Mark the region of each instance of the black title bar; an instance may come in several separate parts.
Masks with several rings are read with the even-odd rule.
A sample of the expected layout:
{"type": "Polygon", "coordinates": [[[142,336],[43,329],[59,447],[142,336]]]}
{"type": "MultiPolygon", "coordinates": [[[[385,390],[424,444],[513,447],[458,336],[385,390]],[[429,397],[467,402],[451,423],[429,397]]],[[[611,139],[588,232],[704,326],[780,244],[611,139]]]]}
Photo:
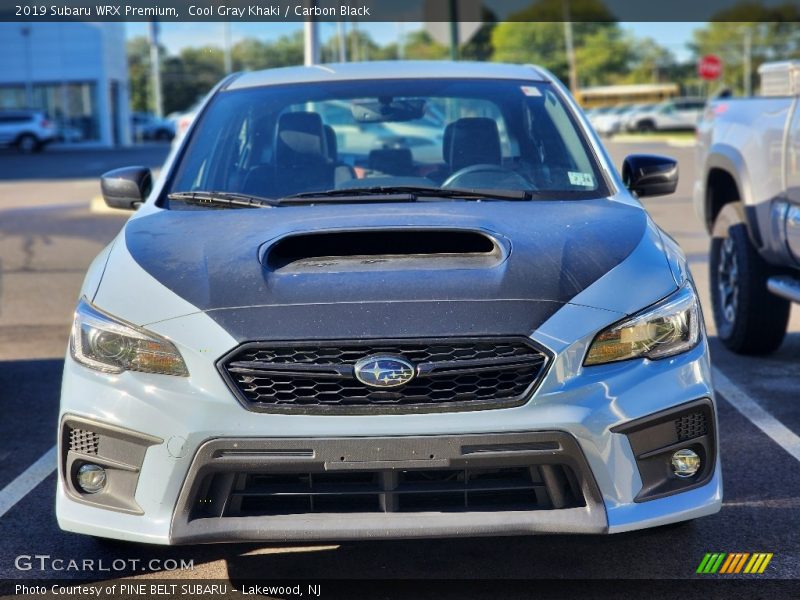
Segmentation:
{"type": "Polygon", "coordinates": [[[120,22],[157,20],[165,22],[224,21],[298,22],[313,19],[323,22],[345,20],[364,22],[436,22],[459,21],[476,22],[499,21],[534,22],[558,22],[567,20],[575,22],[653,21],[800,22],[800,0],[664,0],[316,0],[129,0],[123,3],[106,0],[1,0],[0,21],[34,22],[41,21],[57,22],[64,21],[120,22]]]}

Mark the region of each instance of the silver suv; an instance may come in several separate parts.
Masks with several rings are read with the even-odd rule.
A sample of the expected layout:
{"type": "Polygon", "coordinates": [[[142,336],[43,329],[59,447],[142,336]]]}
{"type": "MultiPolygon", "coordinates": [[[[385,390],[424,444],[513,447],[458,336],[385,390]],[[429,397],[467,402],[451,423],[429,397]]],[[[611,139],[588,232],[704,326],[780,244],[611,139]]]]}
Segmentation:
{"type": "Polygon", "coordinates": [[[14,110],[12,111],[0,111],[0,146],[13,146],[23,153],[31,153],[40,151],[57,137],[57,128],[45,112],[34,110],[14,110]]]}

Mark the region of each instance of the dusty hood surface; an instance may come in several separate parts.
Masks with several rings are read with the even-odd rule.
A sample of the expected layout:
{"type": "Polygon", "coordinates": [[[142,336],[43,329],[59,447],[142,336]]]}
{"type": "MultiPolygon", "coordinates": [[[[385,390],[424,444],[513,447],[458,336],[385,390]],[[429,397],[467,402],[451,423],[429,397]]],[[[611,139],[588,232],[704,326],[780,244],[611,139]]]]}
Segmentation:
{"type": "Polygon", "coordinates": [[[406,204],[306,206],[235,210],[167,210],[133,219],[126,225],[125,240],[129,254],[146,272],[176,294],[215,319],[237,339],[314,339],[349,337],[399,337],[445,335],[529,334],[562,306],[627,258],[642,240],[647,226],[646,213],[641,208],[603,200],[592,201],[468,202],[441,202],[406,204]],[[325,240],[308,234],[336,233],[325,240]],[[426,244],[441,252],[426,253],[426,244]]]}

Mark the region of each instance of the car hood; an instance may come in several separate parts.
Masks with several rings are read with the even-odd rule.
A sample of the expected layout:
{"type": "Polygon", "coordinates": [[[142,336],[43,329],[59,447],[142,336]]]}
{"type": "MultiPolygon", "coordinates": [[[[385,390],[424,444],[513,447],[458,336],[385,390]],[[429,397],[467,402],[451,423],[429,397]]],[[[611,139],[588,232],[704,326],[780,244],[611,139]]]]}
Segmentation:
{"type": "MultiPolygon", "coordinates": [[[[391,204],[341,204],[231,210],[160,210],[130,219],[124,231],[124,245],[130,258],[161,286],[135,284],[116,269],[116,284],[104,280],[101,288],[120,287],[152,308],[149,319],[139,310],[141,324],[187,314],[187,309],[170,309],[165,294],[175,294],[194,310],[205,311],[237,339],[273,339],[436,335],[529,334],[567,302],[590,304],[600,309],[618,310],[620,303],[589,292],[593,285],[626,260],[641,244],[658,245],[644,209],[635,205],[604,199],[584,201],[480,202],[438,202],[391,204]]],[[[651,300],[656,300],[675,286],[662,250],[652,250],[653,261],[640,267],[659,282],[651,300]]],[[[613,294],[630,295],[630,290],[616,289],[613,294]]]]}

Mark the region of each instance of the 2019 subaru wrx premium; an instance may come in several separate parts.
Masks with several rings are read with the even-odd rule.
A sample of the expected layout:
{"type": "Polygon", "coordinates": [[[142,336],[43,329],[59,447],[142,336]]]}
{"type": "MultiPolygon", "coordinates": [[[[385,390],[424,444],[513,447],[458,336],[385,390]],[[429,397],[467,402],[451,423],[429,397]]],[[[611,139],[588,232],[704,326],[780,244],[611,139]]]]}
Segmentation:
{"type": "Polygon", "coordinates": [[[635,197],[674,192],[678,166],[667,157],[629,156],[619,176],[572,98],[549,73],[534,67],[461,63],[397,63],[288,68],[230,76],[214,90],[154,184],[143,167],[106,174],[101,183],[109,205],[139,209],[91,266],[81,292],[65,366],[61,403],[57,518],[62,529],[104,537],[165,544],[246,540],[356,539],[553,532],[612,533],[686,520],[717,512],[722,502],[716,419],[706,340],[698,302],[685,259],[673,240],[657,228],[635,197]]]}

